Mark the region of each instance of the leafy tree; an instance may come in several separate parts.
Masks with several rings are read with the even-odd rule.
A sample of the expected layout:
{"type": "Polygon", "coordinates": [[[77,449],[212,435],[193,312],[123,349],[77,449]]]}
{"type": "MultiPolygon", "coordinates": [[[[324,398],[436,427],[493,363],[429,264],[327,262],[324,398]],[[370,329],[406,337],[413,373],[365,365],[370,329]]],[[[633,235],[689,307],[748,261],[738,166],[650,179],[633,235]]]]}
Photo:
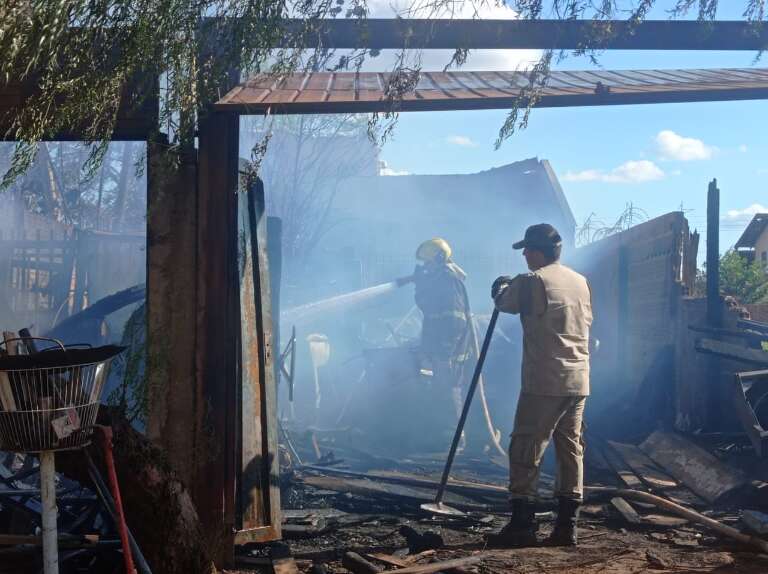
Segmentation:
{"type": "MultiPolygon", "coordinates": [[[[146,224],[145,173],[136,171],[137,160],[144,155],[144,144],[137,142],[111,142],[105,152],[104,159],[93,174],[85,173],[82,168],[89,155],[87,146],[71,142],[48,142],[39,145],[30,169],[11,184],[8,191],[24,203],[28,210],[81,229],[117,232],[142,231],[146,224]]],[[[13,144],[0,142],[0,170],[8,169],[12,162],[13,144]]]]}
{"type": "Polygon", "coordinates": [[[261,177],[267,190],[268,213],[282,218],[283,234],[283,252],[287,266],[286,275],[290,276],[295,269],[300,272],[317,244],[333,225],[330,215],[336,193],[344,180],[358,175],[375,175],[377,169],[378,149],[367,137],[367,117],[358,115],[300,115],[296,116],[273,116],[269,119],[250,117],[244,124],[244,132],[249,141],[269,141],[266,151],[259,160],[261,177]]]}
{"type": "MultiPolygon", "coordinates": [[[[197,116],[215,98],[233,69],[249,72],[291,72],[307,65],[311,70],[320,55],[328,54],[321,46],[312,55],[300,50],[274,49],[287,34],[279,24],[286,18],[304,19],[309,30],[318,19],[338,17],[342,12],[349,18],[364,19],[369,11],[365,0],[130,0],[19,0],[0,2],[0,83],[32,82],[41,88],[10,119],[9,137],[20,142],[3,180],[6,186],[34,163],[38,142],[66,129],[81,126],[86,140],[95,143],[88,158],[89,171],[102,161],[116,121],[117,112],[129,86],[139,77],[162,78],[162,98],[157,130],[166,129],[171,146],[193,146],[197,116]]],[[[505,0],[523,18],[591,19],[595,23],[593,37],[598,43],[617,34],[606,21],[619,18],[640,24],[660,1],[653,0],[505,0]]],[[[497,144],[528,124],[531,109],[539,98],[553,61],[566,57],[566,52],[545,51],[540,61],[530,70],[529,83],[514,105],[500,131],[497,144]]],[[[476,9],[504,0],[411,0],[402,12],[417,17],[451,17],[466,2],[476,9]]],[[[385,119],[396,118],[397,98],[415,84],[420,66],[417,60],[399,57],[388,90],[394,106],[385,119]]],[[[715,20],[720,0],[676,0],[672,5],[671,18],[683,18],[693,13],[701,20],[715,20]]],[[[741,0],[744,20],[763,24],[766,20],[766,0],[741,0]]],[[[360,66],[363,57],[376,54],[364,49],[339,59],[339,67],[360,66]]],[[[467,57],[467,47],[458,46],[451,64],[460,65],[467,57]]],[[[596,50],[578,50],[595,58],[596,50]]]]}
{"type": "Polygon", "coordinates": [[[734,297],[743,304],[763,302],[768,301],[768,274],[762,264],[758,261],[751,262],[734,250],[729,250],[720,258],[720,288],[723,293],[734,297]]]}

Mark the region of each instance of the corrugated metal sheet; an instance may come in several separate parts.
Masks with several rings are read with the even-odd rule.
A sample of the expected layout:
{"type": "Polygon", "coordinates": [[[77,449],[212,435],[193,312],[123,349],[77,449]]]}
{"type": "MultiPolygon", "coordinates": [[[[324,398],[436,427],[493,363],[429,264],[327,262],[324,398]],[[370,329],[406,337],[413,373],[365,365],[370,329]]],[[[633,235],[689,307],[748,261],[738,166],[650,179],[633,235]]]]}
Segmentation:
{"type": "MultiPolygon", "coordinates": [[[[394,76],[388,73],[342,72],[299,73],[279,77],[264,75],[258,76],[234,88],[215,105],[219,110],[247,114],[271,113],[275,114],[381,112],[393,109],[409,111],[488,109],[512,107],[522,95],[529,81],[525,72],[422,72],[414,89],[393,100],[390,87],[394,76]]],[[[761,68],[737,69],[582,71],[552,71],[536,105],[540,107],[553,107],[760,99],[768,98],[768,69],[761,68]]]]}

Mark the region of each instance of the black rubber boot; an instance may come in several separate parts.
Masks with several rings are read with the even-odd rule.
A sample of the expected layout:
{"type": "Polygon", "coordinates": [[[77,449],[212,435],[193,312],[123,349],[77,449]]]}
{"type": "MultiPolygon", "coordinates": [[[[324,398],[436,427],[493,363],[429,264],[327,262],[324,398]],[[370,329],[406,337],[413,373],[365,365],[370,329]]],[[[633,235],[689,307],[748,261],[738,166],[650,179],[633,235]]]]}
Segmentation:
{"type": "Polygon", "coordinates": [[[570,498],[560,497],[559,502],[558,514],[554,529],[550,536],[546,539],[545,544],[549,546],[576,546],[578,542],[577,535],[577,523],[581,502],[570,498]]]}
{"type": "Polygon", "coordinates": [[[486,539],[488,547],[495,548],[518,548],[534,546],[538,543],[536,536],[538,526],[535,520],[535,507],[533,502],[521,499],[514,499],[511,504],[512,508],[512,517],[509,523],[505,525],[499,533],[488,535],[486,539]]]}

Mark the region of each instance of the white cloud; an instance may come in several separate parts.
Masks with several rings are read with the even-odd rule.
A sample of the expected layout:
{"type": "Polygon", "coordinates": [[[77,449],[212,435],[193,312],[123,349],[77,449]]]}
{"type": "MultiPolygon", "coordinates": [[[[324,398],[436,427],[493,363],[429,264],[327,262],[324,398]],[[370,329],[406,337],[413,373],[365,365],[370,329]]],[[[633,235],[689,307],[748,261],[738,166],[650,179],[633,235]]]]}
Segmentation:
{"type": "Polygon", "coordinates": [[[595,181],[610,183],[638,183],[659,180],[665,177],[665,173],[656,164],[651,161],[645,160],[630,160],[609,171],[592,169],[578,172],[567,172],[563,177],[564,181],[578,182],[595,181]]]}
{"type": "MultiPolygon", "coordinates": [[[[470,19],[498,20],[518,18],[518,13],[502,2],[472,2],[466,1],[435,4],[424,0],[367,0],[368,18],[392,18],[396,16],[403,18],[421,18],[470,19]]],[[[541,58],[541,50],[472,50],[469,55],[467,62],[458,69],[469,71],[510,71],[529,68],[541,58]]],[[[409,56],[420,63],[422,71],[442,71],[451,60],[454,50],[425,50],[420,53],[410,50],[409,56]]],[[[392,50],[383,50],[376,58],[367,58],[362,67],[362,71],[380,71],[392,69],[398,51],[392,50]]]]}
{"type": "Polygon", "coordinates": [[[694,138],[684,137],[670,130],[662,130],[656,137],[657,148],[663,159],[682,161],[709,160],[718,148],[706,145],[703,141],[694,138]]]}
{"type": "Polygon", "coordinates": [[[399,176],[410,175],[410,172],[403,170],[397,170],[390,167],[389,168],[388,164],[383,160],[379,162],[379,176],[399,176]]]}
{"type": "Polygon", "coordinates": [[[468,137],[460,135],[453,135],[446,138],[446,142],[450,144],[465,147],[477,147],[480,145],[468,137]]]}
{"type": "Polygon", "coordinates": [[[738,147],[738,151],[742,153],[747,153],[749,149],[747,145],[746,144],[742,144],[738,147]]]}
{"type": "Polygon", "coordinates": [[[733,221],[746,222],[752,219],[753,216],[758,213],[768,213],[768,207],[755,203],[743,209],[735,209],[727,211],[726,215],[721,218],[723,219],[733,221]]]}

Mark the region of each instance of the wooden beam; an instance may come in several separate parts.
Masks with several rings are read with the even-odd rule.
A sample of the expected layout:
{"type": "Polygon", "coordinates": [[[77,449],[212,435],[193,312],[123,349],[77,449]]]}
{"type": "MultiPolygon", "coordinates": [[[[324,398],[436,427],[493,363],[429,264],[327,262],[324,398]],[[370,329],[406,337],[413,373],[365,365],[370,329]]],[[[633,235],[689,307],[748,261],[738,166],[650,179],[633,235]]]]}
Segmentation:
{"type": "Polygon", "coordinates": [[[197,402],[194,419],[195,447],[194,476],[192,491],[200,518],[213,542],[219,543],[213,551],[218,567],[234,562],[234,533],[236,529],[236,499],[235,486],[238,466],[238,439],[237,354],[239,323],[237,276],[237,208],[239,117],[232,115],[210,113],[201,118],[199,130],[197,218],[197,321],[195,348],[197,402]]]}
{"type": "Polygon", "coordinates": [[[197,272],[196,268],[198,229],[196,156],[187,153],[178,158],[170,157],[165,145],[149,144],[147,148],[148,157],[147,262],[147,338],[149,394],[146,436],[166,450],[170,464],[186,484],[192,484],[194,475],[195,432],[190,414],[195,412],[199,395],[195,387],[195,353],[197,294],[197,272]]]}
{"type": "Polygon", "coordinates": [[[523,20],[393,19],[334,19],[311,22],[303,20],[289,20],[283,23],[285,29],[278,46],[310,48],[321,45],[325,48],[352,49],[356,48],[383,49],[399,49],[406,47],[428,49],[556,49],[575,50],[588,48],[622,50],[694,50],[758,51],[768,48],[768,26],[760,26],[744,21],[723,21],[709,22],[673,20],[649,20],[637,24],[622,20],[601,21],[585,20],[523,20]]]}
{"type": "Polygon", "coordinates": [[[740,345],[709,339],[701,339],[696,342],[695,347],[697,351],[736,361],[752,364],[761,365],[768,365],[768,352],[762,350],[749,348],[740,345]]]}

